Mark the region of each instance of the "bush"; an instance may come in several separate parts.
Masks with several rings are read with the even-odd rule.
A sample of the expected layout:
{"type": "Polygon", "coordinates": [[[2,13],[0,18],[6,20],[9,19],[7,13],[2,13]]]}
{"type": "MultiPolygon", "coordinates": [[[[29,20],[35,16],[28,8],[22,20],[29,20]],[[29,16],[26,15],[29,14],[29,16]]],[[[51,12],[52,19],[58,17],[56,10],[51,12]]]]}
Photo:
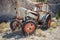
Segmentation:
{"type": "Polygon", "coordinates": [[[59,19],[60,17],[60,15],[57,11],[56,15],[56,19],[59,19]]]}
{"type": "Polygon", "coordinates": [[[38,0],[38,2],[47,2],[49,0],[38,0]]]}
{"type": "Polygon", "coordinates": [[[43,2],[45,0],[39,0],[39,2],[43,2]]]}

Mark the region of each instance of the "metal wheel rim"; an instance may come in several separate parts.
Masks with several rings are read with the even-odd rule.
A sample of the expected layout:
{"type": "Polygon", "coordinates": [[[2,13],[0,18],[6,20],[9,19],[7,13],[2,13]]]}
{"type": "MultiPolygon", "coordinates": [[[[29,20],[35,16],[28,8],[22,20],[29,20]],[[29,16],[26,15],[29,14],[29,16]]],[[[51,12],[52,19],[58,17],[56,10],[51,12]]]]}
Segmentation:
{"type": "Polygon", "coordinates": [[[27,23],[25,26],[24,30],[25,32],[30,34],[34,32],[35,28],[35,25],[34,24],[30,22],[31,23],[27,23]]]}

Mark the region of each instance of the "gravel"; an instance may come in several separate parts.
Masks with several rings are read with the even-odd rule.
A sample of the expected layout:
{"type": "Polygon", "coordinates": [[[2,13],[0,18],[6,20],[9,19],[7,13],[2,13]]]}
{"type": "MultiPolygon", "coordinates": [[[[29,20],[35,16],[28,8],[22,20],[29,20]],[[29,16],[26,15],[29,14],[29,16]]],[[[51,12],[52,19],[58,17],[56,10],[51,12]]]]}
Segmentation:
{"type": "MultiPolygon", "coordinates": [[[[15,32],[15,33],[12,33],[11,30],[9,29],[3,33],[0,33],[0,40],[60,40],[60,25],[59,26],[57,26],[57,28],[53,28],[52,27],[47,30],[43,31],[41,29],[40,31],[42,31],[40,34],[39,32],[36,32],[33,34],[28,36],[25,36],[22,34],[22,32],[15,32]],[[35,34],[38,33],[38,35],[35,34]],[[45,35],[45,36],[42,36],[45,35]],[[5,33],[5,32],[7,32],[5,33]],[[41,33],[43,33],[41,34],[41,33]]],[[[37,30],[38,30],[38,29],[37,30]]]]}

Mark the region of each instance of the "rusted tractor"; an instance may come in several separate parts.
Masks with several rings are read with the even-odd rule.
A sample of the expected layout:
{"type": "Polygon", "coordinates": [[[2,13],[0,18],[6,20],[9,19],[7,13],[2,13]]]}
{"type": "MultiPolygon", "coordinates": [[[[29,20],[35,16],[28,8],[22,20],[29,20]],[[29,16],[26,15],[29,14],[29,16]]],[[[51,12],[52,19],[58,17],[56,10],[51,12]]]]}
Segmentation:
{"type": "Polygon", "coordinates": [[[41,26],[39,26],[40,28],[47,29],[50,27],[51,21],[51,17],[50,13],[49,13],[45,11],[40,10],[41,4],[36,4],[34,8],[31,10],[37,13],[31,13],[33,12],[27,13],[26,12],[24,17],[24,15],[21,11],[20,16],[17,16],[17,18],[13,20],[10,24],[10,29],[11,27],[12,31],[15,31],[19,29],[22,29],[22,32],[25,34],[30,34],[34,33],[35,29],[38,28],[38,24],[39,25],[41,26]],[[39,9],[39,10],[36,9],[40,8],[39,9]]]}

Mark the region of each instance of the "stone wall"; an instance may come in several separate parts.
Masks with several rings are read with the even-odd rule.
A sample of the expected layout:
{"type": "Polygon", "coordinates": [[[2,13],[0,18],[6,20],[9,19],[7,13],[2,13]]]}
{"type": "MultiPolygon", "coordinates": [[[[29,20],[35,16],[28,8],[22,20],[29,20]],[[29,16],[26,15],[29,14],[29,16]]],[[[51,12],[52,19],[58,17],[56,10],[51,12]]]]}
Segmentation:
{"type": "Polygon", "coordinates": [[[15,9],[15,1],[13,0],[0,0],[0,16],[5,15],[16,15],[15,12],[14,7],[15,9]]]}

